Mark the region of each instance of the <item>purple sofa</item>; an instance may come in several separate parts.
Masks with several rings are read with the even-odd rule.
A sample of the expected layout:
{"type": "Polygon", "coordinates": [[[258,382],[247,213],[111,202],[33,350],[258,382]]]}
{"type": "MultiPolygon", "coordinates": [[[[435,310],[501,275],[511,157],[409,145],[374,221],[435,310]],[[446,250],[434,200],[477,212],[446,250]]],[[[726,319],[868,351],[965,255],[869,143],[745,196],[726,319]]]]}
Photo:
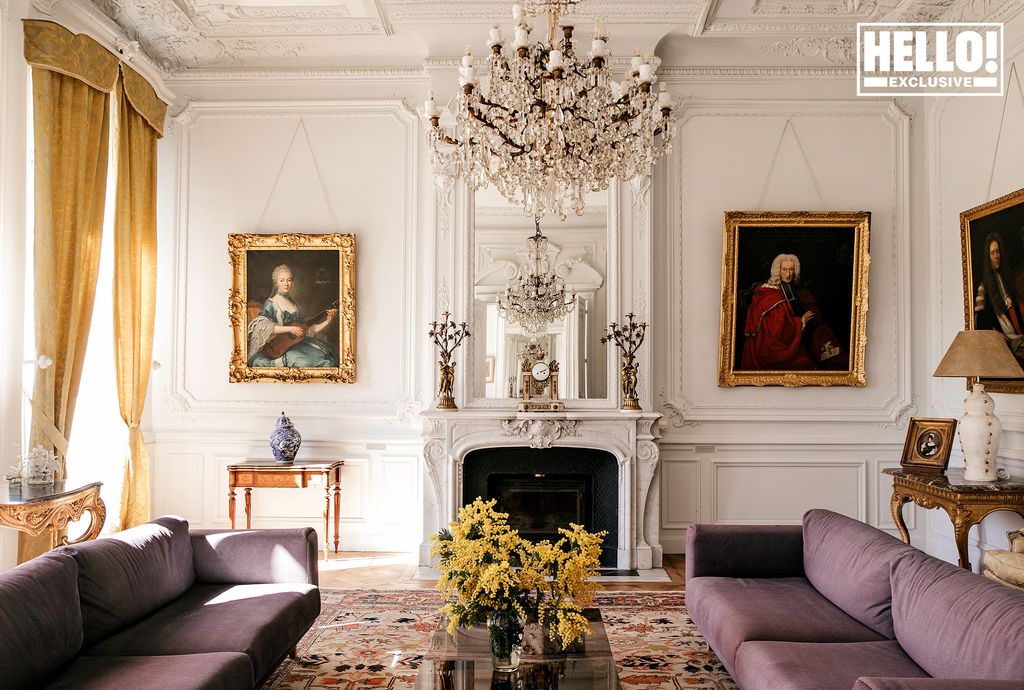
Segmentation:
{"type": "Polygon", "coordinates": [[[854,690],[1022,690],[1024,681],[1024,594],[934,558],[873,527],[827,510],[810,510],[798,526],[693,525],[688,529],[686,557],[686,596],[689,615],[742,690],[830,689],[854,690]]]}
{"type": "Polygon", "coordinates": [[[293,648],[320,612],[316,535],[312,529],[236,531],[190,531],[185,519],[163,516],[150,523],[98,540],[56,549],[0,575],[0,686],[7,688],[103,688],[250,689],[265,678],[293,648]]]}

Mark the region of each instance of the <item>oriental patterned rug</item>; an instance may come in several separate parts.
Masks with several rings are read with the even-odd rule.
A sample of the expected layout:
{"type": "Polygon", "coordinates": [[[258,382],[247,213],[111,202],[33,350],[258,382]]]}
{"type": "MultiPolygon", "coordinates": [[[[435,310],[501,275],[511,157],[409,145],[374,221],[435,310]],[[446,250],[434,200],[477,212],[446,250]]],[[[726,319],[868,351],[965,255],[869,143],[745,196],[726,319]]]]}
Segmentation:
{"type": "MultiPolygon", "coordinates": [[[[424,651],[439,620],[440,595],[430,590],[322,590],[323,605],[321,616],[298,645],[298,659],[286,659],[263,686],[264,690],[315,690],[326,688],[345,690],[412,690],[424,651]]],[[[689,689],[731,690],[737,687],[687,615],[683,592],[602,592],[596,598],[595,605],[600,609],[616,664],[622,690],[680,690],[689,689]]]]}

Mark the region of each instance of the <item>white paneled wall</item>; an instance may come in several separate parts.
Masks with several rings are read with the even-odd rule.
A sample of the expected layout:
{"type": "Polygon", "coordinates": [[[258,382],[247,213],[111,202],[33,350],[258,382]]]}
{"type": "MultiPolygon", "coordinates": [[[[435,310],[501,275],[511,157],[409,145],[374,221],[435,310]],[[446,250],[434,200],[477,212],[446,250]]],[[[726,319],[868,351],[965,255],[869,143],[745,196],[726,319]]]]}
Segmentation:
{"type": "MultiPolygon", "coordinates": [[[[227,465],[271,457],[267,439],[277,416],[284,409],[304,436],[298,460],[344,460],[340,513],[343,550],[412,550],[418,542],[422,512],[420,447],[414,416],[423,396],[423,279],[432,241],[419,226],[421,186],[430,182],[421,163],[420,124],[406,104],[417,86],[401,82],[389,97],[356,98],[361,87],[342,88],[351,99],[327,100],[306,97],[300,83],[264,87],[252,81],[229,101],[194,98],[173,119],[171,134],[160,145],[160,309],[155,358],[168,364],[155,371],[150,408],[153,438],[153,513],[179,513],[200,527],[228,526],[227,465]],[[231,277],[227,251],[227,233],[330,232],[352,232],[356,234],[357,368],[356,384],[231,384],[227,378],[227,360],[233,341],[226,306],[231,277]]],[[[324,491],[313,489],[253,489],[253,527],[312,525],[323,533],[324,491]]],[[[177,84],[178,95],[203,94],[204,84],[177,84]]],[[[243,492],[237,490],[236,525],[244,526],[243,492]]]]}

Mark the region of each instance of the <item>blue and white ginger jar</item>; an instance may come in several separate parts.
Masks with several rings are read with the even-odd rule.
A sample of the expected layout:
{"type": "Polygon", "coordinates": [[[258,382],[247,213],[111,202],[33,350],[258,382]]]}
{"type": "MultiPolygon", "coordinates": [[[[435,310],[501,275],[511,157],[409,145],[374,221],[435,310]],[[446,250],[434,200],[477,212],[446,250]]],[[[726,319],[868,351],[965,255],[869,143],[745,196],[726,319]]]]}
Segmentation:
{"type": "Polygon", "coordinates": [[[292,464],[301,444],[301,434],[294,428],[293,424],[283,411],[277,422],[274,430],[270,436],[270,445],[277,464],[292,464]]]}

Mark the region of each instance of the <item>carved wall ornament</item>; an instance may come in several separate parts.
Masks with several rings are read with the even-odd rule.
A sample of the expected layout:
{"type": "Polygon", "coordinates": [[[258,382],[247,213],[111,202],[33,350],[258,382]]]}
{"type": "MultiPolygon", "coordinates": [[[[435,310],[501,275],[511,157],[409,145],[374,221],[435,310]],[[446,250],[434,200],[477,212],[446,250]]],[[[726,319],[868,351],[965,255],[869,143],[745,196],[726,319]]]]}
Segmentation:
{"type": "Polygon", "coordinates": [[[831,64],[840,65],[854,64],[855,42],[851,36],[811,36],[809,37],[799,37],[784,41],[773,42],[763,48],[765,54],[808,58],[821,57],[831,64]]]}
{"type": "Polygon", "coordinates": [[[531,419],[517,420],[510,419],[501,421],[502,437],[519,437],[527,440],[531,448],[550,448],[557,441],[566,437],[574,437],[578,435],[580,422],[575,420],[553,420],[531,419]]]}

